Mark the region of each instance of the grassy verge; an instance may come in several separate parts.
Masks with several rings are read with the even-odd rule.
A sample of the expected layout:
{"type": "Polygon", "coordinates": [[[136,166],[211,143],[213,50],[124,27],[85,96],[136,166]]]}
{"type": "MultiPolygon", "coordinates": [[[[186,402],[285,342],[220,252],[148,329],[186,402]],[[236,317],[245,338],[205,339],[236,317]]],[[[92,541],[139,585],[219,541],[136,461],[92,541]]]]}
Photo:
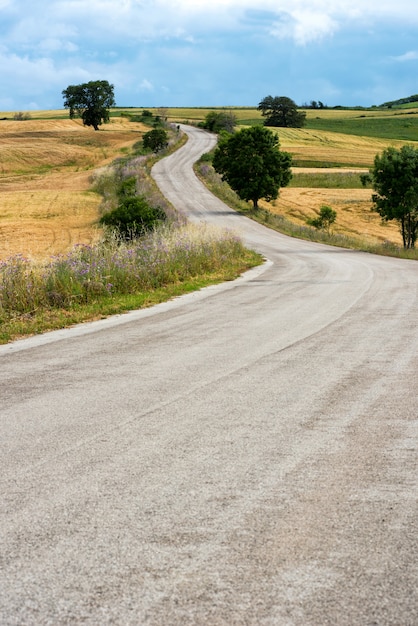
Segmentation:
{"type": "MultiPolygon", "coordinates": [[[[21,255],[15,255],[0,263],[0,343],[6,343],[18,338],[101,318],[131,310],[147,307],[208,285],[234,279],[246,270],[262,262],[262,256],[246,249],[233,233],[203,226],[188,224],[163,197],[150,175],[150,169],[157,157],[152,154],[143,154],[141,146],[142,142],[137,142],[130,152],[97,172],[91,179],[95,191],[102,195],[101,213],[110,209],[120,202],[119,193],[126,183],[132,184],[132,192],[145,197],[150,205],[162,207],[169,219],[149,234],[126,242],[105,231],[101,241],[92,245],[77,245],[66,254],[59,255],[42,262],[30,260],[21,255]]],[[[170,138],[169,146],[159,157],[174,151],[188,139],[175,133],[170,138]]]]}
{"type": "Polygon", "coordinates": [[[244,271],[261,263],[261,256],[246,249],[233,233],[212,228],[187,224],[183,226],[160,227],[149,235],[127,243],[113,240],[107,240],[93,246],[78,246],[69,253],[52,259],[45,263],[34,263],[20,256],[14,257],[0,264],[0,344],[17,338],[100,318],[130,310],[146,307],[205,286],[236,278],[244,271]]]}

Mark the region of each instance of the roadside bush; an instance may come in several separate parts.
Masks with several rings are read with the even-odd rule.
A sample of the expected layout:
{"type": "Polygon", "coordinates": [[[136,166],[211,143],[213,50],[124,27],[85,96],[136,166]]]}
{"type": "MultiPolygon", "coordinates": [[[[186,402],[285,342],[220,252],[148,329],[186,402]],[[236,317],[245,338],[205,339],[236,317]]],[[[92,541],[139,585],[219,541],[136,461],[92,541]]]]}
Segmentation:
{"type": "Polygon", "coordinates": [[[320,212],[318,217],[308,221],[308,224],[319,230],[326,230],[329,234],[331,226],[336,220],[337,216],[337,212],[327,205],[323,205],[320,209],[320,212]]]}
{"type": "Polygon", "coordinates": [[[116,230],[120,237],[126,240],[132,239],[141,236],[146,232],[154,229],[157,224],[166,220],[166,213],[159,207],[151,207],[143,196],[135,196],[125,198],[116,209],[104,214],[100,219],[100,224],[116,230]]]}
{"type": "Polygon", "coordinates": [[[157,152],[164,148],[168,146],[168,136],[165,130],[158,128],[154,128],[154,129],[144,134],[143,139],[143,144],[144,148],[150,148],[153,152],[157,152]]]}
{"type": "Polygon", "coordinates": [[[128,197],[135,196],[136,192],[136,176],[129,176],[121,181],[118,186],[117,191],[117,195],[120,201],[122,201],[128,197]]]}
{"type": "Polygon", "coordinates": [[[215,133],[220,133],[221,131],[225,131],[229,133],[233,133],[236,125],[237,125],[237,120],[235,115],[231,113],[225,112],[220,112],[210,111],[206,116],[204,121],[198,124],[199,126],[208,130],[215,133]]]}

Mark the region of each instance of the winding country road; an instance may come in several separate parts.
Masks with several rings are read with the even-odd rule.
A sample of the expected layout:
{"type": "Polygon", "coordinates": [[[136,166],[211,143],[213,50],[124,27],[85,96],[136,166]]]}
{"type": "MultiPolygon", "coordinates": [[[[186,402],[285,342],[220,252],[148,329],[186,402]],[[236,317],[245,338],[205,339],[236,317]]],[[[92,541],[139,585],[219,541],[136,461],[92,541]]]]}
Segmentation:
{"type": "Polygon", "coordinates": [[[198,129],[186,129],[190,139],[183,148],[154,167],[153,175],[168,198],[192,219],[212,221],[232,228],[270,261],[234,283],[208,289],[148,310],[0,347],[0,452],[1,486],[0,625],[70,625],[339,626],[415,626],[418,622],[418,463],[417,459],[418,305],[418,264],[329,247],[287,238],[235,214],[207,191],[192,174],[191,163],[213,145],[213,137],[198,129]]]}

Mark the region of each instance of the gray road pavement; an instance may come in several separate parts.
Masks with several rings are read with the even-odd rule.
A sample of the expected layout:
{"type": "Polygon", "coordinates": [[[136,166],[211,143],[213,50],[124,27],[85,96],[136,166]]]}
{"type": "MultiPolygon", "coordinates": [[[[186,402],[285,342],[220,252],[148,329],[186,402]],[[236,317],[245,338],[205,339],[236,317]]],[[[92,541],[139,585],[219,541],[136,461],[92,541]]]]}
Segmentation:
{"type": "Polygon", "coordinates": [[[191,163],[214,139],[200,130],[190,130],[189,143],[178,152],[155,166],[154,175],[166,195],[193,219],[212,221],[232,228],[270,260],[265,267],[234,283],[194,294],[154,309],[0,347],[0,464],[1,496],[0,625],[49,624],[320,626],[324,625],[411,626],[418,624],[417,497],[418,265],[286,238],[236,215],[209,194],[191,174],[191,163]]]}

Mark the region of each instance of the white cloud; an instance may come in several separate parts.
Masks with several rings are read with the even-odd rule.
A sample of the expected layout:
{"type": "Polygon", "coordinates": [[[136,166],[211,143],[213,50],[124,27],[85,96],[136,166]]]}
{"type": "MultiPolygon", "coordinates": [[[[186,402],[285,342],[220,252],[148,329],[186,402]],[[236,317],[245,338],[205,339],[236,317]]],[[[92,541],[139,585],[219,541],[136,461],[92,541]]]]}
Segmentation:
{"type": "Polygon", "coordinates": [[[64,41],[60,39],[54,38],[48,38],[41,41],[38,47],[41,52],[46,53],[51,53],[55,52],[62,51],[69,53],[73,53],[78,50],[78,46],[70,41],[64,41]]]}
{"type": "Polygon", "coordinates": [[[31,0],[0,0],[2,38],[0,45],[0,79],[4,101],[12,97],[16,103],[37,102],[44,108],[61,103],[61,91],[65,86],[102,77],[115,84],[118,102],[135,103],[139,93],[145,104],[164,99],[164,89],[174,102],[189,103],[251,103],[280,84],[294,100],[338,98],[338,103],[348,103],[357,85],[370,87],[370,76],[389,87],[389,70],[396,74],[393,85],[398,85],[401,66],[409,75],[399,87],[390,87],[396,94],[382,94],[381,101],[395,99],[397,90],[407,93],[414,81],[408,63],[418,59],[415,36],[418,23],[416,0],[313,0],[90,0],[44,0],[41,6],[31,0]],[[319,77],[339,89],[335,98],[325,85],[310,85],[309,80],[319,77]],[[382,58],[386,59],[384,78],[375,73],[382,58]],[[350,66],[354,51],[357,62],[356,70],[350,66]],[[360,77],[367,74],[364,84],[360,77]]]}
{"type": "Polygon", "coordinates": [[[319,13],[298,11],[293,11],[288,14],[282,15],[280,20],[274,23],[270,30],[271,35],[280,39],[293,39],[297,45],[304,45],[312,41],[320,40],[327,36],[334,34],[338,28],[338,23],[328,15],[319,13]]]}
{"type": "Polygon", "coordinates": [[[142,91],[146,91],[150,92],[154,90],[154,86],[153,85],[149,80],[145,79],[143,79],[139,85],[139,90],[142,91]]]}
{"type": "MultiPolygon", "coordinates": [[[[202,34],[212,31],[219,33],[240,31],[243,24],[243,19],[248,12],[262,12],[269,17],[269,29],[266,23],[259,26],[260,31],[275,37],[292,39],[300,45],[319,40],[332,35],[349,20],[358,20],[372,24],[381,19],[411,22],[418,21],[418,13],[415,7],[416,0],[400,0],[395,3],[391,0],[294,0],[205,0],[88,0],[45,0],[42,12],[35,3],[24,0],[14,0],[15,13],[21,15],[21,19],[17,19],[10,36],[14,42],[28,43],[53,38],[69,41],[76,45],[80,39],[88,37],[92,43],[107,38],[109,42],[128,41],[144,42],[165,39],[177,39],[196,44],[202,34]]],[[[10,0],[0,0],[0,6],[5,4],[10,0]]]]}
{"type": "Polygon", "coordinates": [[[392,57],[394,61],[400,62],[404,62],[418,60],[418,52],[416,51],[409,51],[402,55],[398,56],[392,57]]]}

